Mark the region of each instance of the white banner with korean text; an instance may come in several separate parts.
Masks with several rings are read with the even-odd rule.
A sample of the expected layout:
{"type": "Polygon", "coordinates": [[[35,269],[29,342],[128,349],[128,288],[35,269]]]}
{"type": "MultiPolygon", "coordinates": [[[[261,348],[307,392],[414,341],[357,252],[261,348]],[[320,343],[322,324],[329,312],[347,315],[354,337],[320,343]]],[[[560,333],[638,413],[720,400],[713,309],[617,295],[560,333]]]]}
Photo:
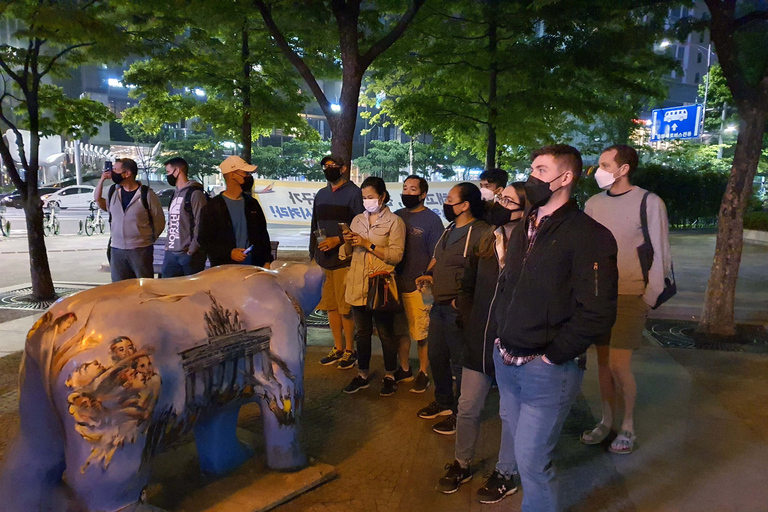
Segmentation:
{"type": "MultiPolygon", "coordinates": [[[[268,223],[295,226],[310,227],[314,197],[319,190],[328,184],[324,182],[301,182],[270,180],[256,180],[253,190],[263,209],[268,223]]],[[[450,189],[458,183],[454,181],[429,183],[429,190],[425,202],[425,206],[435,212],[447,224],[443,212],[443,205],[450,189]]],[[[401,199],[402,182],[386,184],[392,199],[388,205],[393,212],[403,207],[401,199]]]]}

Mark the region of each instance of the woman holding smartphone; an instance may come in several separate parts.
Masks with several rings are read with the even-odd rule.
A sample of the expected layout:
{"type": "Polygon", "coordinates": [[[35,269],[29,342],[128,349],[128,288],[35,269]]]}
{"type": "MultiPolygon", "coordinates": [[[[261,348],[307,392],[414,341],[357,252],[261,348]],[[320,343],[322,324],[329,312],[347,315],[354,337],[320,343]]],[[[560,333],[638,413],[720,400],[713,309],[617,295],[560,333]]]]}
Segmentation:
{"type": "Polygon", "coordinates": [[[402,259],[405,242],[405,224],[398,216],[394,215],[386,205],[390,198],[383,180],[378,177],[368,177],[362,184],[361,188],[365,212],[353,218],[349,231],[344,231],[344,242],[339,251],[339,259],[344,260],[351,257],[351,266],[346,278],[345,300],[351,305],[355,324],[355,338],[358,354],[358,374],[343,391],[352,394],[370,386],[369,369],[371,354],[371,340],[374,320],[381,340],[386,373],[380,395],[391,396],[398,389],[393,375],[398,366],[398,339],[394,332],[394,313],[389,312],[369,311],[366,306],[369,286],[369,276],[382,272],[393,273],[395,267],[402,259]]]}

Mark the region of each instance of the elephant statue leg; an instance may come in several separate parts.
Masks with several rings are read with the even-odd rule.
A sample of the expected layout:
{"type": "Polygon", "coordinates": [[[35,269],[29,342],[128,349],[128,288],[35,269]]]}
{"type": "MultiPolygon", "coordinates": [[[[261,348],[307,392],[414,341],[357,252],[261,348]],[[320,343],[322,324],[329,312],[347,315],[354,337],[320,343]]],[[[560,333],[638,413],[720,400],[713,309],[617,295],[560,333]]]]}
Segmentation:
{"type": "Polygon", "coordinates": [[[4,510],[58,510],[62,504],[54,504],[54,490],[60,486],[65,466],[64,437],[59,419],[49,397],[37,362],[25,354],[20,375],[20,395],[19,399],[20,431],[19,436],[6,452],[0,477],[0,501],[4,510]]]}
{"type": "Polygon", "coordinates": [[[239,406],[230,406],[221,409],[207,416],[198,419],[194,428],[194,432],[200,467],[204,473],[216,475],[224,474],[236,468],[254,455],[253,449],[238,440],[236,433],[239,411],[239,406]]]}
{"type": "Polygon", "coordinates": [[[279,422],[278,417],[270,407],[266,399],[260,398],[258,402],[260,407],[263,423],[263,428],[265,439],[266,457],[268,467],[274,470],[289,471],[297,470],[307,466],[307,458],[301,447],[299,437],[298,418],[291,423],[279,422]]]}

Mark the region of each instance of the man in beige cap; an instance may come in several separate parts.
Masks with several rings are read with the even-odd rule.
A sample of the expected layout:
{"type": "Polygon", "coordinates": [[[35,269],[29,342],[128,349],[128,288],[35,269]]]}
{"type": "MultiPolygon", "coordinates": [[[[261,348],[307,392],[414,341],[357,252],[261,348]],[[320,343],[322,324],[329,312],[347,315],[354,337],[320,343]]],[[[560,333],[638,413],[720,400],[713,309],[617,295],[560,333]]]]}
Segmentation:
{"type": "Polygon", "coordinates": [[[212,266],[227,264],[248,264],[268,268],[272,260],[270,239],[267,229],[266,218],[258,201],[249,195],[254,183],[251,173],[257,170],[257,166],[249,164],[238,156],[230,156],[219,165],[227,187],[224,191],[210,200],[203,209],[199,237],[200,243],[208,254],[212,266]]]}

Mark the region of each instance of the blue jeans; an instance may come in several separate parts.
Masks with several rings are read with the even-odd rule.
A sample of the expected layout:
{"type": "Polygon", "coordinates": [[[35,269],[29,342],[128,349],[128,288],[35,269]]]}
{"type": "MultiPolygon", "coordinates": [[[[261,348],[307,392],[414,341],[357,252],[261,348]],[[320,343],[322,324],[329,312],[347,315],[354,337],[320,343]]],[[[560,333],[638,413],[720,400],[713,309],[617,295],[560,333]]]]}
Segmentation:
{"type": "MultiPolygon", "coordinates": [[[[461,392],[458,403],[457,426],[455,446],[455,457],[463,467],[468,467],[474,457],[480,427],[480,417],[486,401],[487,396],[493,382],[493,377],[464,367],[462,371],[461,392]]],[[[507,478],[517,471],[514,448],[514,436],[511,430],[507,413],[504,407],[500,405],[499,413],[502,423],[501,438],[496,469],[507,478]]]]}
{"type": "Polygon", "coordinates": [[[560,365],[548,365],[540,357],[520,367],[503,364],[498,348],[494,348],[493,356],[497,382],[500,394],[500,407],[506,410],[510,427],[514,437],[514,453],[517,460],[523,489],[522,512],[558,512],[558,489],[551,457],[565,420],[576,398],[584,373],[573,360],[560,365]]]}
{"type": "Polygon", "coordinates": [[[434,304],[430,312],[430,321],[428,335],[428,356],[435,386],[434,396],[437,404],[445,408],[449,408],[456,412],[456,405],[458,396],[454,396],[453,381],[455,377],[457,394],[461,389],[461,365],[463,346],[463,331],[455,324],[459,313],[452,305],[434,304]]]}
{"type": "Polygon", "coordinates": [[[185,252],[177,252],[165,251],[164,258],[161,272],[162,278],[166,278],[193,275],[203,270],[205,266],[206,256],[202,249],[191,255],[185,252]]]}

